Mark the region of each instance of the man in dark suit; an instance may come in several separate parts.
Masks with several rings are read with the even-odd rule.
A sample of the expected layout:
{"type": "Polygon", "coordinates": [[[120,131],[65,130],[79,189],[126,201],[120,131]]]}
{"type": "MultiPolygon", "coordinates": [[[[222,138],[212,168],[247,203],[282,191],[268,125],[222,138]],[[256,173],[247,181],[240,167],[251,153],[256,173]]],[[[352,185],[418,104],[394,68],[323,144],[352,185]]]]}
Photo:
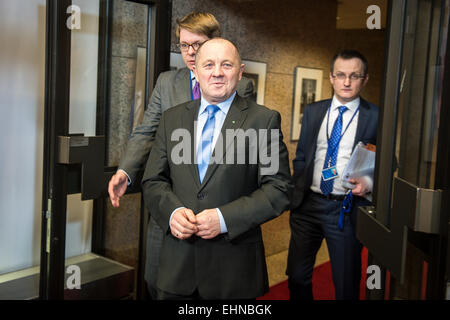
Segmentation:
{"type": "MultiPolygon", "coordinates": [[[[184,102],[199,99],[199,93],[198,84],[192,70],[194,66],[196,51],[201,43],[211,38],[220,36],[220,27],[215,17],[211,13],[193,12],[178,20],[176,32],[182,57],[187,67],[162,73],[158,78],[142,122],[133,132],[128,142],[126,151],[120,163],[119,168],[109,183],[108,190],[113,207],[118,207],[120,198],[124,195],[128,185],[139,183],[137,175],[147,161],[162,114],[166,110],[184,102]]],[[[147,250],[145,270],[145,277],[151,297],[156,297],[155,285],[158,269],[159,254],[162,238],[162,231],[151,217],[147,229],[147,250]]],[[[244,77],[239,83],[237,89],[240,95],[247,97],[252,95],[253,91],[252,82],[244,77]]]]}
{"type": "Polygon", "coordinates": [[[142,184],[146,206],[164,232],[157,286],[159,299],[252,299],[262,295],[268,290],[268,280],[260,224],[278,216],[289,206],[291,186],[287,149],[282,139],[279,113],[236,95],[237,82],[241,79],[244,66],[236,47],[228,40],[217,38],[205,42],[198,50],[194,72],[200,84],[202,94],[200,101],[188,102],[168,110],[163,114],[147,164],[142,184]],[[270,161],[262,160],[270,153],[270,161]],[[238,159],[244,155],[244,161],[238,159]]]}
{"type": "Polygon", "coordinates": [[[376,141],[378,114],[378,107],[360,98],[360,92],[369,79],[367,59],[360,53],[353,50],[344,50],[334,56],[331,62],[330,81],[334,90],[333,98],[308,105],[305,109],[295,158],[293,162],[294,172],[293,178],[294,186],[290,217],[291,237],[289,249],[287,272],[291,299],[312,299],[312,275],[316,254],[324,238],[326,239],[331,263],[333,280],[337,299],[358,299],[361,271],[361,252],[362,246],[355,236],[357,206],[370,204],[363,196],[371,190],[371,184],[364,180],[357,181],[353,180],[353,204],[349,213],[341,212],[344,200],[348,201],[351,196],[341,183],[340,175],[344,170],[358,141],[375,145],[376,141]],[[339,218],[343,219],[343,225],[339,225],[339,218]]]}

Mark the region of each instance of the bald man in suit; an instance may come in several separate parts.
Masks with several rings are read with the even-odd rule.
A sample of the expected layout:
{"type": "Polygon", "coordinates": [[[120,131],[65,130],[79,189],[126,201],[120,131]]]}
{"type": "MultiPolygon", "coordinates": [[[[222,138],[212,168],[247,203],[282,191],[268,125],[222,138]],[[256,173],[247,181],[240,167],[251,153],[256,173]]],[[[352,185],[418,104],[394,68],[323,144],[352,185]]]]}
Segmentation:
{"type": "MultiPolygon", "coordinates": [[[[177,28],[176,33],[179,40],[178,46],[186,67],[176,70],[160,73],[142,122],[133,132],[128,142],[126,150],[116,173],[109,182],[108,190],[112,205],[118,208],[120,199],[125,193],[128,186],[139,184],[138,174],[144,167],[153,144],[155,134],[160,122],[161,117],[164,111],[184,102],[199,99],[199,87],[192,70],[194,66],[196,51],[200,44],[211,38],[220,36],[220,26],[213,14],[201,12],[192,12],[177,21],[177,28]]],[[[155,286],[158,269],[159,254],[162,240],[162,231],[151,216],[147,228],[147,249],[145,269],[145,278],[151,298],[156,298],[156,291],[155,286]]],[[[238,84],[237,90],[244,98],[253,95],[253,85],[249,79],[243,78],[238,84]]]]}
{"type": "Polygon", "coordinates": [[[278,216],[288,207],[292,189],[287,150],[282,138],[279,113],[241,97],[236,92],[236,85],[241,78],[244,66],[235,45],[224,39],[212,39],[203,43],[198,52],[194,71],[200,84],[202,96],[201,100],[185,103],[164,112],[144,175],[142,184],[146,206],[163,231],[164,235],[157,285],[159,299],[253,299],[269,291],[264,249],[260,225],[265,222],[278,216]],[[254,144],[250,134],[245,143],[235,143],[238,132],[247,133],[256,132],[269,134],[264,137],[259,136],[257,144],[258,156],[250,160],[254,144]],[[182,158],[187,161],[179,161],[180,142],[185,144],[182,158]],[[263,151],[268,151],[271,161],[263,162],[263,151]],[[235,161],[237,155],[247,155],[244,162],[235,161]],[[180,132],[187,135],[179,142],[176,137],[180,132]]]}

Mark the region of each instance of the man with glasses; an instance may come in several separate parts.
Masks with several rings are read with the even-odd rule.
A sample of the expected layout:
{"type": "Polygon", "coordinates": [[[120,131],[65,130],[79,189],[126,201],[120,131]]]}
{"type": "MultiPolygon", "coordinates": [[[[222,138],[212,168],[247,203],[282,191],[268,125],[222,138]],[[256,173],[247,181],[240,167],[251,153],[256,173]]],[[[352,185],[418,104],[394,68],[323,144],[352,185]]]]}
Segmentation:
{"type": "MultiPolygon", "coordinates": [[[[139,170],[144,168],[153,144],[155,134],[163,112],[172,107],[191,100],[196,100],[200,98],[199,86],[192,71],[194,67],[196,51],[202,43],[209,39],[220,36],[220,25],[214,16],[209,13],[193,12],[178,20],[176,34],[179,41],[178,45],[186,68],[160,73],[142,122],[133,132],[128,142],[126,151],[120,163],[119,168],[109,183],[108,190],[112,205],[119,208],[119,199],[124,195],[128,185],[141,183],[138,177],[139,170]]],[[[150,295],[154,298],[156,294],[155,287],[158,269],[160,250],[162,239],[162,231],[151,217],[147,229],[147,248],[145,276],[150,295]]],[[[250,79],[242,78],[237,87],[237,93],[243,97],[250,97],[253,93],[253,87],[250,79]]]]}
{"type": "Polygon", "coordinates": [[[352,192],[343,187],[340,175],[345,169],[354,148],[358,142],[376,144],[378,113],[378,107],[360,97],[361,90],[369,80],[367,59],[356,50],[344,50],[335,55],[331,61],[330,81],[334,90],[334,98],[310,104],[305,109],[295,158],[293,162],[294,173],[293,182],[295,187],[291,205],[290,225],[291,231],[287,271],[291,299],[312,299],[312,277],[316,254],[324,238],[326,239],[331,263],[336,299],[358,299],[361,273],[361,244],[356,238],[355,231],[358,206],[370,204],[363,196],[372,190],[370,184],[350,180],[354,185],[352,192]]]}

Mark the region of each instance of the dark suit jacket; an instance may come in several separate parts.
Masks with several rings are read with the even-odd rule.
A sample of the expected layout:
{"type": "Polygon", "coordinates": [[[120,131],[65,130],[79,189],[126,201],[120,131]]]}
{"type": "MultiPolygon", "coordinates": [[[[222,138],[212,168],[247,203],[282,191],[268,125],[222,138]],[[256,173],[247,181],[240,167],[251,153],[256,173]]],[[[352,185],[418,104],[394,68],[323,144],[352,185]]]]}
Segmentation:
{"type": "MultiPolygon", "coordinates": [[[[323,120],[326,115],[332,100],[326,99],[306,106],[303,117],[299,141],[297,147],[295,159],[293,161],[293,167],[294,171],[293,178],[293,182],[295,187],[290,210],[294,210],[300,206],[306,193],[309,192],[312,181],[318,134],[323,120]]],[[[355,137],[354,148],[359,141],[366,143],[376,144],[377,127],[378,119],[378,107],[372,103],[368,102],[361,98],[359,112],[357,129],[355,137]]]]}
{"type": "MultiPolygon", "coordinates": [[[[148,106],[145,112],[142,122],[133,132],[127,144],[126,152],[122,158],[119,167],[125,171],[129,176],[132,182],[136,182],[136,176],[139,170],[144,167],[154,139],[154,136],[158,127],[163,112],[172,107],[191,100],[190,73],[188,68],[182,68],[177,70],[168,71],[160,74],[154,89],[148,106]]],[[[253,86],[251,80],[243,77],[238,84],[237,91],[242,97],[247,97],[253,95],[253,86]]]]}
{"type": "MultiPolygon", "coordinates": [[[[201,296],[210,299],[229,299],[252,298],[263,295],[268,289],[267,273],[260,224],[278,216],[288,208],[292,189],[287,150],[282,138],[281,129],[279,137],[278,171],[271,175],[260,175],[261,164],[258,158],[257,164],[210,164],[202,183],[200,183],[197,166],[194,162],[194,122],[197,117],[200,101],[192,101],[170,109],[163,114],[147,164],[142,184],[145,202],[152,216],[165,233],[161,254],[157,286],[164,291],[182,295],[189,295],[197,288],[201,296]],[[171,214],[177,207],[186,207],[192,209],[196,214],[205,209],[218,207],[222,212],[228,232],[210,240],[204,240],[194,235],[186,240],[179,240],[170,234],[169,219],[171,214]],[[175,164],[171,158],[171,153],[179,141],[171,141],[171,132],[182,127],[191,133],[191,164],[175,164]]],[[[236,95],[227,115],[221,131],[225,139],[225,129],[280,129],[280,114],[236,95]]],[[[226,146],[224,157],[234,148],[235,157],[239,152],[249,153],[249,145],[245,144],[245,150],[237,150],[234,141],[223,141],[226,146]]]]}

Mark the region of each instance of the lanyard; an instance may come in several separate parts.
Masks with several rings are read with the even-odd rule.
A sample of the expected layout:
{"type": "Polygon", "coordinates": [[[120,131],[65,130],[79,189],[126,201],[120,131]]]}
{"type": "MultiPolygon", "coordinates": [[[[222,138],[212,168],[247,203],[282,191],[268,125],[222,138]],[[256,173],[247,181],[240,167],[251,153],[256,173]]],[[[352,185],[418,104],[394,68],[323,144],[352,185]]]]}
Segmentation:
{"type": "Polygon", "coordinates": [[[191,100],[195,100],[193,98],[193,92],[192,81],[193,83],[192,79],[193,80],[189,74],[190,93],[191,99],[191,100]]]}
{"type": "Polygon", "coordinates": [[[328,131],[329,123],[329,118],[331,110],[331,103],[328,110],[327,120],[326,131],[328,147],[328,151],[327,153],[331,161],[331,154],[332,156],[335,150],[339,145],[341,139],[349,127],[349,126],[358,112],[360,107],[361,106],[358,106],[350,120],[345,129],[340,136],[336,144],[332,150],[330,151],[329,143],[330,139],[328,131]]]}

